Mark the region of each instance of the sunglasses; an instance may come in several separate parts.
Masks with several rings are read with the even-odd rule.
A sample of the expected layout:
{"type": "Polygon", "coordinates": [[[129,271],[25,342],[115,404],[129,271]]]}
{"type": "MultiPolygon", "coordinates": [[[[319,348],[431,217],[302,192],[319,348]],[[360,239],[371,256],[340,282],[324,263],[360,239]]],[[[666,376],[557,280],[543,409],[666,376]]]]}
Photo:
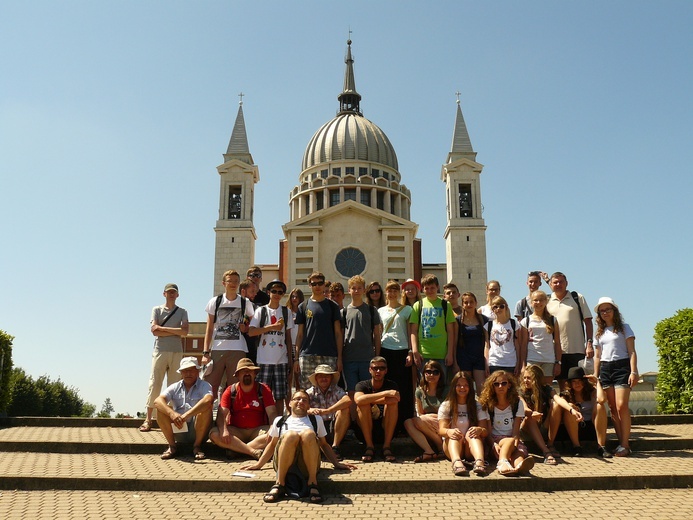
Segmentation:
{"type": "Polygon", "coordinates": [[[277,289],[271,289],[270,292],[272,294],[276,294],[283,295],[284,293],[284,291],[277,289]]]}
{"type": "Polygon", "coordinates": [[[379,289],[372,289],[368,291],[370,295],[371,294],[376,293],[380,293],[382,292],[381,289],[377,288],[379,289]]]}
{"type": "Polygon", "coordinates": [[[425,369],[424,374],[429,375],[440,375],[440,371],[438,370],[426,370],[425,369]]]}
{"type": "Polygon", "coordinates": [[[318,286],[322,286],[326,283],[323,281],[318,281],[314,282],[310,282],[310,286],[313,287],[318,286]]]}
{"type": "Polygon", "coordinates": [[[500,310],[504,310],[506,307],[506,305],[504,304],[493,305],[492,309],[496,310],[496,309],[500,310]]]}
{"type": "Polygon", "coordinates": [[[376,372],[385,371],[387,370],[387,367],[383,366],[371,366],[370,369],[376,372]]]}
{"type": "Polygon", "coordinates": [[[504,387],[508,385],[508,381],[498,381],[493,383],[493,385],[496,387],[504,387]]]}
{"type": "Polygon", "coordinates": [[[260,273],[252,273],[248,275],[248,278],[261,278],[262,276],[262,274],[260,273]]]}

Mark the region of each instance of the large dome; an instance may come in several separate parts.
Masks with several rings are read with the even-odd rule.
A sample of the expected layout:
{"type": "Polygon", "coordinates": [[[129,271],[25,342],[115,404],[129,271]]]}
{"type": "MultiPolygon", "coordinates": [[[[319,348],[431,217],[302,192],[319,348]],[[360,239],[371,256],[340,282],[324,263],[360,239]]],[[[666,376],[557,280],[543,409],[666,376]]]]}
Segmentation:
{"type": "Polygon", "coordinates": [[[323,163],[342,160],[366,161],[376,163],[398,170],[398,163],[395,151],[390,141],[383,131],[375,124],[361,115],[353,112],[342,113],[322,126],[311,139],[304,154],[302,166],[303,171],[323,163]]]}

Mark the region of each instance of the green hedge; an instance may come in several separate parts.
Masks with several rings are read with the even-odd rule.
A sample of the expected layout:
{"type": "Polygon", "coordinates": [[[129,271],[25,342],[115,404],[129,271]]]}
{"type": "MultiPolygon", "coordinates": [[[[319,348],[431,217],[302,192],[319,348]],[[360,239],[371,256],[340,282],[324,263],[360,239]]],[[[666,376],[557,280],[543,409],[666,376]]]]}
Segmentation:
{"type": "Polygon", "coordinates": [[[672,317],[664,319],[656,325],[654,339],[658,350],[659,364],[659,371],[657,387],[657,399],[659,411],[663,413],[693,413],[693,309],[688,308],[679,311],[672,317]]]}
{"type": "Polygon", "coordinates": [[[0,414],[5,413],[8,407],[10,396],[10,390],[11,374],[13,365],[12,360],[12,342],[14,337],[2,330],[0,330],[0,414]]]}

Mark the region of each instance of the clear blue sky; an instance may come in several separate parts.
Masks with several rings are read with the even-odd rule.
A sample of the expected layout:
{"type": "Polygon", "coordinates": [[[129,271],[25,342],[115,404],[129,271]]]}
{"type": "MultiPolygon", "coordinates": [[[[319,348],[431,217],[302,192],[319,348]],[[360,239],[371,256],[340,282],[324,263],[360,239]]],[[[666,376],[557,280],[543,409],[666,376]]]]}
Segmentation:
{"type": "Polygon", "coordinates": [[[524,295],[527,270],[565,271],[571,288],[584,294],[592,307],[602,295],[613,296],[636,333],[641,372],[658,368],[652,337],[656,322],[691,304],[691,212],[693,4],[689,1],[539,2],[332,2],[34,1],[1,3],[0,23],[0,327],[15,336],[14,361],[34,376],[60,377],[98,407],[110,396],[117,411],[133,413],[144,408],[152,342],[148,322],[152,306],[163,303],[162,287],[173,280],[182,288],[179,302],[196,322],[205,320],[204,307],[213,292],[214,225],[218,212],[218,166],[228,143],[242,90],[250,149],[262,177],[256,191],[257,263],[277,263],[281,226],[289,218],[288,195],[298,179],[303,151],[313,133],[336,114],[343,79],[345,43],[351,27],[357,84],[364,114],[387,133],[397,152],[403,181],[412,191],[412,219],[419,224],[425,262],[444,262],[444,188],[439,175],[452,139],[457,89],[478,161],[483,164],[482,195],[487,232],[489,276],[501,280],[504,297],[513,302],[524,295]]]}

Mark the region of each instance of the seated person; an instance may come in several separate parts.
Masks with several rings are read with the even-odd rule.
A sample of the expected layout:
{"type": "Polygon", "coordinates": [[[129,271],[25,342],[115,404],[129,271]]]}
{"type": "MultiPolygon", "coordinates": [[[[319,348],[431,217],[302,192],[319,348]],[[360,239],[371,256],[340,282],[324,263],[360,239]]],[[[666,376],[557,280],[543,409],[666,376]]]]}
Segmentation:
{"type": "Polygon", "coordinates": [[[247,455],[259,459],[267,442],[267,432],[270,424],[277,416],[275,401],[268,386],[255,381],[255,377],[260,369],[249,358],[244,358],[239,361],[234,375],[239,381],[226,388],[221,398],[217,414],[216,426],[211,429],[209,437],[214,444],[231,451],[247,455]]]}
{"type": "Polygon", "coordinates": [[[351,421],[349,410],[351,400],[343,388],[338,386],[339,372],[334,370],[328,365],[318,365],[313,374],[308,377],[312,386],[307,390],[310,400],[309,414],[321,416],[325,425],[328,441],[331,442],[333,453],[340,459],[339,447],[346,434],[351,421]]]}
{"type": "Polygon", "coordinates": [[[554,445],[555,440],[562,418],[564,410],[570,412],[571,406],[564,398],[557,394],[551,385],[543,383],[545,375],[541,367],[537,365],[529,365],[524,368],[521,381],[520,394],[525,410],[525,417],[521,426],[522,431],[528,433],[537,446],[544,453],[544,464],[551,465],[556,465],[560,455],[554,445]],[[544,439],[540,428],[543,425],[548,432],[548,444],[544,439]]]}
{"type": "Polygon", "coordinates": [[[212,421],[212,405],[213,401],[211,384],[199,378],[200,366],[194,356],[182,358],[178,371],[183,376],[181,380],[167,387],[165,391],[153,401],[158,413],[157,421],[170,447],[160,456],[164,461],[176,457],[178,453],[177,443],[187,444],[192,443],[195,460],[203,460],[205,456],[201,448],[207,437],[212,421]]]}
{"type": "Polygon", "coordinates": [[[415,404],[417,416],[404,420],[404,427],[411,438],[424,452],[414,459],[414,463],[434,461],[444,457],[443,444],[439,431],[438,410],[445,397],[446,392],[442,366],[436,360],[430,360],[425,363],[420,383],[415,392],[415,404]]]}
{"type": "Polygon", "coordinates": [[[572,451],[573,456],[578,457],[582,455],[582,450],[579,438],[584,436],[584,440],[592,440],[596,437],[598,444],[598,455],[602,458],[611,458],[611,453],[605,449],[606,441],[607,419],[604,394],[596,387],[597,379],[594,375],[586,376],[582,367],[573,367],[569,369],[565,390],[561,395],[570,403],[570,411],[563,410],[563,423],[573,446],[572,451]]]}
{"type": "Polygon", "coordinates": [[[396,459],[391,449],[391,443],[397,422],[400,397],[397,385],[392,381],[385,378],[387,371],[387,363],[384,357],[376,356],[369,362],[369,371],[372,378],[356,384],[354,400],[357,407],[357,422],[362,432],[366,445],[366,449],[362,458],[362,462],[372,462],[375,453],[374,438],[383,441],[382,455],[386,462],[395,462],[396,459]]]}
{"type": "Polygon", "coordinates": [[[484,475],[486,471],[486,464],[484,458],[484,439],[488,436],[490,427],[488,414],[475,399],[475,395],[473,391],[474,380],[471,372],[464,372],[460,371],[453,377],[447,397],[438,409],[439,433],[444,439],[443,446],[446,454],[452,462],[452,471],[455,476],[465,476],[469,474],[465,466],[465,461],[474,460],[472,471],[477,475],[484,475]]]}
{"type": "Polygon", "coordinates": [[[275,419],[269,431],[270,440],[257,463],[241,466],[245,470],[260,470],[273,456],[276,475],[276,482],[263,498],[264,502],[277,502],[285,496],[286,475],[290,467],[296,463],[307,480],[309,491],[309,498],[312,503],[317,503],[323,500],[317,485],[317,473],[320,467],[320,449],[337,470],[356,470],[354,465],[340,463],[326,440],[326,431],[321,416],[308,414],[310,398],[305,390],[296,390],[289,401],[291,414],[287,417],[279,417],[275,419]]]}

